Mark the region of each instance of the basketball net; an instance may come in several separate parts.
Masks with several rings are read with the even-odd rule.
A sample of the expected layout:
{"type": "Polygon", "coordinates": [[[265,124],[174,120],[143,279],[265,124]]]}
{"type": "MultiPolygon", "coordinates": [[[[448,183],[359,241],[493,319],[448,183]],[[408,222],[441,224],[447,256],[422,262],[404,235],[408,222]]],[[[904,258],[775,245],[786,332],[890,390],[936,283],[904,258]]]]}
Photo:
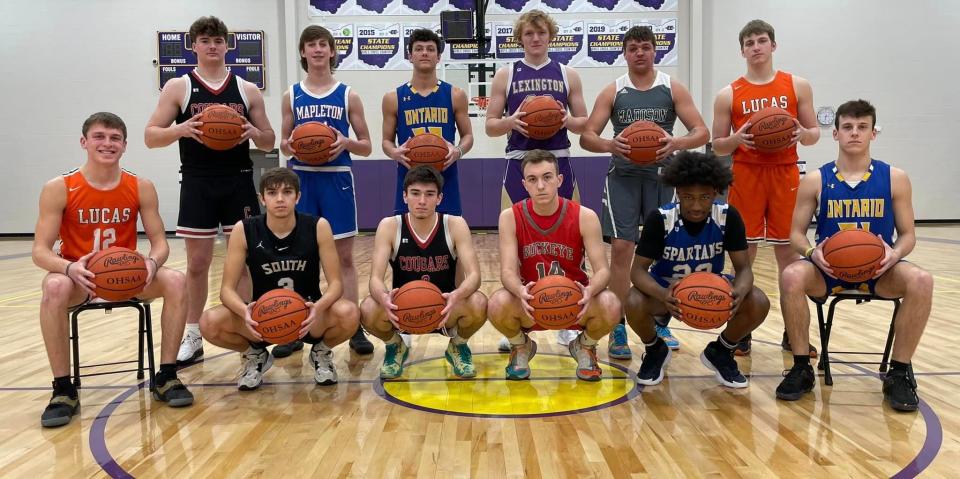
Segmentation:
{"type": "Polygon", "coordinates": [[[474,112],[476,117],[486,117],[486,111],[489,100],[489,97],[485,96],[475,96],[470,99],[470,103],[476,107],[474,112]]]}

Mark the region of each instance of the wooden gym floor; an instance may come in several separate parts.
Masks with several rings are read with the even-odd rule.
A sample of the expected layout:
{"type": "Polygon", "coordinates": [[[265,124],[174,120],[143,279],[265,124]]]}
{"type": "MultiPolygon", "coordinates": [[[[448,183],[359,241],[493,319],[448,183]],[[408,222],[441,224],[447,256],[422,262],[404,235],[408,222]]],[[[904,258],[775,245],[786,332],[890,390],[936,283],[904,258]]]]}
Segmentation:
{"type": "MultiPolygon", "coordinates": [[[[762,247],[755,269],[758,283],[774,303],[766,323],[754,334],[753,355],[738,362],[752,382],[746,391],[720,387],[698,359],[701,349],[716,336],[672,324],[682,344],[662,385],[639,390],[629,376],[638,369],[642,347],[631,331],[633,361],[609,361],[604,340],[598,350],[605,365],[604,380],[590,385],[575,379],[574,364],[550,331],[534,335],[540,345],[531,381],[507,383],[502,377],[507,355],[496,354],[497,332],[487,324],[471,341],[479,374],[476,380],[454,380],[442,358],[446,340],[438,336],[416,337],[403,380],[382,384],[377,378],[384,348],[377,340],[375,355],[360,358],[343,345],[334,350],[341,383],[332,387],[314,386],[306,351],[276,362],[259,392],[241,393],[236,388],[239,355],[205,344],[206,360],[179,373],[197,397],[194,406],[177,410],[155,402],[132,373],[86,378],[81,393],[82,412],[68,427],[42,430],[38,419],[49,398],[51,379],[37,320],[41,273],[31,262],[29,240],[0,241],[0,332],[0,469],[5,477],[470,477],[866,477],[953,477],[960,452],[960,415],[955,395],[960,393],[960,331],[955,324],[960,301],[960,230],[956,227],[920,227],[918,247],[909,259],[934,273],[936,282],[933,312],[914,362],[922,403],[919,413],[896,413],[884,405],[875,366],[834,365],[835,386],[826,388],[820,379],[813,395],[791,404],[775,400],[774,391],[791,359],[778,347],[783,324],[777,302],[772,250],[762,247]]],[[[109,315],[94,311],[81,316],[81,363],[116,361],[135,354],[135,316],[118,310],[109,315]]],[[[858,305],[846,302],[839,307],[832,345],[834,350],[881,350],[892,308],[887,303],[858,305]]],[[[495,234],[476,234],[484,278],[482,290],[488,294],[499,287],[495,234]]],[[[355,256],[365,297],[373,237],[358,238],[355,256]]],[[[210,304],[217,302],[223,245],[219,242],[211,278],[210,304]]],[[[172,239],[169,267],[185,269],[182,241],[172,239]]],[[[159,304],[154,305],[155,342],[159,351],[159,304]]],[[[838,353],[833,359],[855,359],[838,353]]]]}

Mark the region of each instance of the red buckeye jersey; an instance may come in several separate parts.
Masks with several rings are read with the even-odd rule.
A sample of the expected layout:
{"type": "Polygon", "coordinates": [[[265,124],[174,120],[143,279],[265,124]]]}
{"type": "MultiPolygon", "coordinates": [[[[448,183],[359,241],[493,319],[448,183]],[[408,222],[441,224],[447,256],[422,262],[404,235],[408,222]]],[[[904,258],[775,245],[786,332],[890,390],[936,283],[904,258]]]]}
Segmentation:
{"type": "Polygon", "coordinates": [[[579,225],[580,204],[563,198],[559,198],[560,205],[556,212],[549,216],[540,216],[534,212],[532,199],[527,199],[512,205],[515,220],[520,266],[520,275],[524,284],[535,281],[544,276],[558,274],[585,285],[589,282],[584,269],[584,247],[579,225]]]}
{"type": "Polygon", "coordinates": [[[90,185],[83,176],[78,168],[63,175],[67,193],[66,207],[63,212],[59,235],[62,242],[59,253],[61,257],[73,261],[93,251],[98,251],[114,246],[137,250],[137,223],[139,211],[139,194],[137,175],[121,169],[121,178],[117,186],[110,190],[99,190],[90,185]]]}

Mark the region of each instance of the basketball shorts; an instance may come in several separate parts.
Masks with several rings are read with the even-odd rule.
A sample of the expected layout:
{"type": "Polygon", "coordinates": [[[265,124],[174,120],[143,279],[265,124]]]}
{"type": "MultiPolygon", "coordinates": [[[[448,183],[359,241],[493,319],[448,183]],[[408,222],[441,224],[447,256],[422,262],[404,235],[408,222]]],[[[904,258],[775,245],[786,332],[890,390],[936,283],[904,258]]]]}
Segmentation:
{"type": "Polygon", "coordinates": [[[634,173],[625,174],[611,161],[605,183],[602,199],[601,224],[604,238],[613,238],[631,241],[635,243],[639,241],[639,228],[643,223],[645,217],[660,206],[671,202],[674,196],[674,189],[662,183],[659,177],[659,165],[639,169],[634,173]]]}
{"type": "MultiPolygon", "coordinates": [[[[444,183],[441,202],[437,207],[437,212],[457,216],[462,216],[462,211],[459,185],[458,164],[459,160],[442,172],[444,183]]],[[[407,206],[403,199],[403,182],[408,169],[399,163],[397,165],[397,182],[394,215],[404,214],[409,211],[407,206]]]]}
{"type": "Polygon", "coordinates": [[[326,219],[331,226],[334,239],[340,239],[354,236],[358,234],[357,219],[357,211],[353,176],[351,171],[306,171],[294,166],[294,171],[300,179],[301,187],[301,197],[296,207],[297,211],[326,219]]]}
{"type": "MultiPolygon", "coordinates": [[[[506,209],[517,203],[530,197],[522,183],[523,175],[521,168],[521,159],[508,159],[506,163],[501,198],[501,209],[506,209]]],[[[558,157],[559,173],[564,176],[558,192],[559,196],[580,203],[580,196],[575,175],[568,157],[558,157]]]]}
{"type": "MultiPolygon", "coordinates": [[[[872,295],[876,295],[876,284],[880,278],[873,279],[860,283],[852,283],[839,280],[828,275],[822,270],[809,258],[804,258],[804,261],[810,262],[820,274],[824,281],[826,288],[824,296],[820,297],[812,297],[810,298],[819,303],[825,303],[829,296],[844,291],[854,290],[863,293],[868,293],[872,295]]],[[[899,262],[906,262],[902,258],[899,262]]]]}
{"type": "Polygon", "coordinates": [[[744,221],[748,243],[756,243],[764,240],[773,244],[788,244],[793,213],[796,203],[796,197],[800,179],[799,171],[796,164],[773,165],[757,164],[750,164],[734,161],[732,167],[734,178],[729,195],[729,203],[738,210],[744,221]]]}
{"type": "Polygon", "coordinates": [[[176,235],[179,237],[203,239],[215,237],[220,226],[226,235],[231,232],[235,223],[247,217],[260,214],[260,207],[253,181],[252,171],[247,170],[236,174],[212,176],[201,176],[181,175],[180,201],[176,235]]]}

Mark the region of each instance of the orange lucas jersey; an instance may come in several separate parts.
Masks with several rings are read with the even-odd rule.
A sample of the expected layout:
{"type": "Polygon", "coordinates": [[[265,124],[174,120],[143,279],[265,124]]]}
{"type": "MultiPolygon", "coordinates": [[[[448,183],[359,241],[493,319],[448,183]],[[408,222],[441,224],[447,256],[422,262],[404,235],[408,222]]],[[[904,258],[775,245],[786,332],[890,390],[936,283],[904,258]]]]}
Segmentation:
{"type": "MultiPolygon", "coordinates": [[[[731,118],[734,132],[739,130],[753,114],[767,107],[776,107],[786,110],[796,119],[798,115],[797,97],[794,88],[792,75],[778,70],[773,80],[767,84],[758,85],[751,83],[742,76],[731,84],[732,91],[731,118]]],[[[781,164],[795,164],[798,158],[796,145],[774,153],[766,153],[748,149],[741,144],[733,153],[733,160],[744,163],[781,164]]]]}
{"type": "Polygon", "coordinates": [[[63,175],[67,193],[67,199],[59,232],[61,242],[60,257],[73,261],[92,251],[97,251],[115,246],[137,250],[137,225],[139,209],[139,194],[137,175],[122,169],[120,183],[113,190],[101,190],[93,188],[86,180],[78,168],[63,175]]]}

